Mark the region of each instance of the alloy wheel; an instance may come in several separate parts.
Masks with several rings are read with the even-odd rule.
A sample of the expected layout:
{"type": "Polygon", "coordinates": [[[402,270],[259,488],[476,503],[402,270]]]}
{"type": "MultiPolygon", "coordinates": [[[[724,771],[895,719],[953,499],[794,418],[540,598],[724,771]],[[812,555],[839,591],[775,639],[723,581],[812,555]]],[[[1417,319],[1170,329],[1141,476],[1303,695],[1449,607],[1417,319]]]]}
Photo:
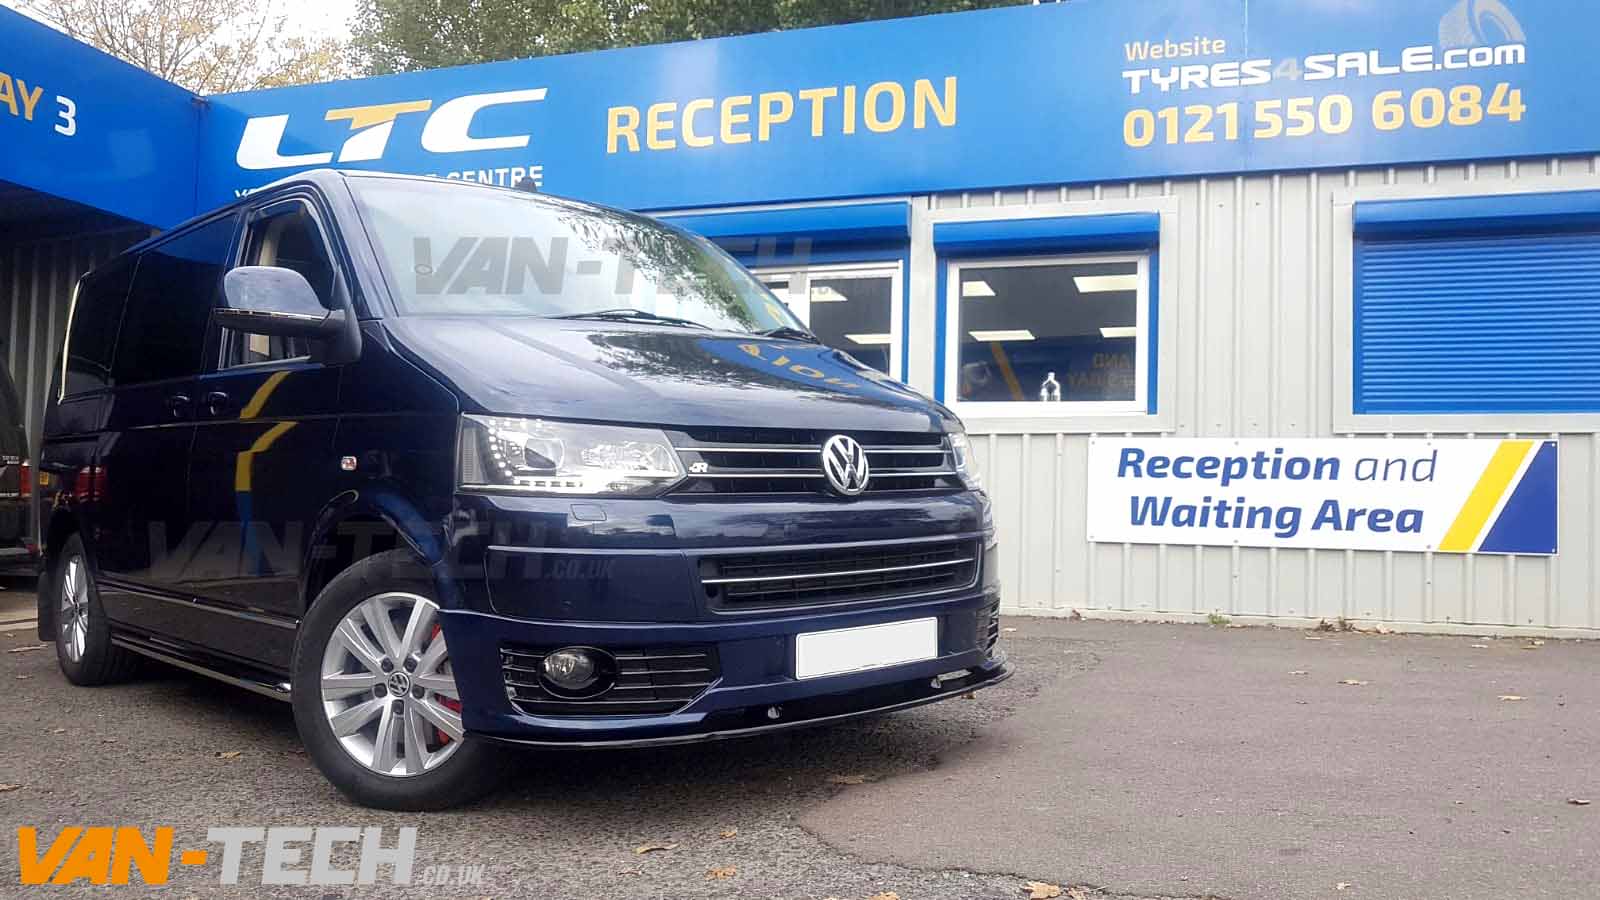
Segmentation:
{"type": "Polygon", "coordinates": [[[456,752],[465,738],[460,715],[460,702],[438,616],[438,606],[426,598],[406,592],[387,592],[364,599],[346,614],[327,642],[320,670],[320,687],[323,710],[336,739],[353,759],[373,772],[396,777],[413,776],[432,770],[456,752]]]}
{"type": "Polygon", "coordinates": [[[82,556],[74,555],[67,559],[62,571],[60,602],[57,617],[62,644],[70,661],[76,663],[82,659],[87,646],[89,603],[87,576],[82,556]]]}

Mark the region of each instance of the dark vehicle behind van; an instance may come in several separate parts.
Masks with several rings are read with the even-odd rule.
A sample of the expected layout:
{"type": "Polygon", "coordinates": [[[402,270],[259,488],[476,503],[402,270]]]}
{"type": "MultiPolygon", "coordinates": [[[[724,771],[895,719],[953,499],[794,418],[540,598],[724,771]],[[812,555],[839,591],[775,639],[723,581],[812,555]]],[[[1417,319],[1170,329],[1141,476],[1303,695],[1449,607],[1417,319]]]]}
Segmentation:
{"type": "Polygon", "coordinates": [[[817,339],[765,287],[711,242],[648,218],[557,198],[425,178],[320,171],[294,177],[134,247],[82,279],[45,420],[39,506],[49,577],[40,580],[40,628],[72,682],[97,685],[127,676],[141,657],[159,660],[290,702],[309,756],[337,787],[365,804],[401,808],[443,807],[493,787],[501,744],[577,747],[644,746],[756,734],[949,699],[1004,680],[994,522],[962,424],[945,408],[817,339]]]}

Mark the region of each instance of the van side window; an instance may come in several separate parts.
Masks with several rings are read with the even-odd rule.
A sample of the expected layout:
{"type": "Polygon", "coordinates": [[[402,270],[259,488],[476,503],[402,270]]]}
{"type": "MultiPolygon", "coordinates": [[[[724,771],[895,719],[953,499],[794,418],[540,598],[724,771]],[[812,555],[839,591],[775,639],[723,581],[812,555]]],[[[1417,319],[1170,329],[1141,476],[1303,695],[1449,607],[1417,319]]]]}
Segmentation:
{"type": "MultiPolygon", "coordinates": [[[[281,211],[253,222],[247,233],[242,265],[274,266],[292,269],[304,276],[325,308],[336,309],[335,287],[336,277],[321,230],[307,206],[298,201],[280,206],[281,211]]],[[[294,359],[308,356],[311,348],[303,339],[225,331],[222,344],[222,368],[294,359]]]]}
{"type": "Polygon", "coordinates": [[[110,386],[111,363],[124,303],[130,287],[137,261],[135,256],[119,256],[85,277],[80,284],[71,312],[71,320],[66,349],[63,397],[110,386]]]}
{"type": "Polygon", "coordinates": [[[210,222],[141,253],[122,320],[113,369],[118,384],[153,381],[195,375],[199,371],[210,312],[216,301],[233,238],[235,219],[230,216],[210,222]]]}

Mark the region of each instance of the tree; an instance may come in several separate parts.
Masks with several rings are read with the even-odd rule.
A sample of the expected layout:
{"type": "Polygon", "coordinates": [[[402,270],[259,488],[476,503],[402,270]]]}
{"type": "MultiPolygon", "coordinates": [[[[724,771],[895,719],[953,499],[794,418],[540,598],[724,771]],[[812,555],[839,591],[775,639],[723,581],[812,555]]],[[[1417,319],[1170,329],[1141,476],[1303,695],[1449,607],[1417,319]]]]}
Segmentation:
{"type": "Polygon", "coordinates": [[[1029,3],[1031,0],[362,0],[353,24],[353,49],[358,67],[375,74],[647,44],[1029,3]]]}
{"type": "Polygon", "coordinates": [[[338,40],[309,38],[289,32],[289,18],[276,0],[31,0],[27,4],[73,37],[202,95],[336,79],[347,74],[345,48],[338,40]]]}

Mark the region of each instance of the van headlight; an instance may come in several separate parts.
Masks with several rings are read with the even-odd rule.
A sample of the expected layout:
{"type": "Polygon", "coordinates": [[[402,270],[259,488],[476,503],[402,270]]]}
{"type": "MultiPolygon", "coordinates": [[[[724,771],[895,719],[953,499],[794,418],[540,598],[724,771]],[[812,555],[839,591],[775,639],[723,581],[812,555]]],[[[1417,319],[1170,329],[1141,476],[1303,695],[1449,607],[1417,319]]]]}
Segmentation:
{"type": "Polygon", "coordinates": [[[953,468],[965,486],[970,490],[982,490],[981,478],[976,468],[970,442],[965,432],[958,431],[947,434],[952,455],[953,468]]]}
{"type": "Polygon", "coordinates": [[[463,415],[458,458],[458,483],[462,488],[571,496],[646,495],[657,494],[681,480],[685,472],[665,433],[652,429],[571,423],[534,419],[463,415]]]}

